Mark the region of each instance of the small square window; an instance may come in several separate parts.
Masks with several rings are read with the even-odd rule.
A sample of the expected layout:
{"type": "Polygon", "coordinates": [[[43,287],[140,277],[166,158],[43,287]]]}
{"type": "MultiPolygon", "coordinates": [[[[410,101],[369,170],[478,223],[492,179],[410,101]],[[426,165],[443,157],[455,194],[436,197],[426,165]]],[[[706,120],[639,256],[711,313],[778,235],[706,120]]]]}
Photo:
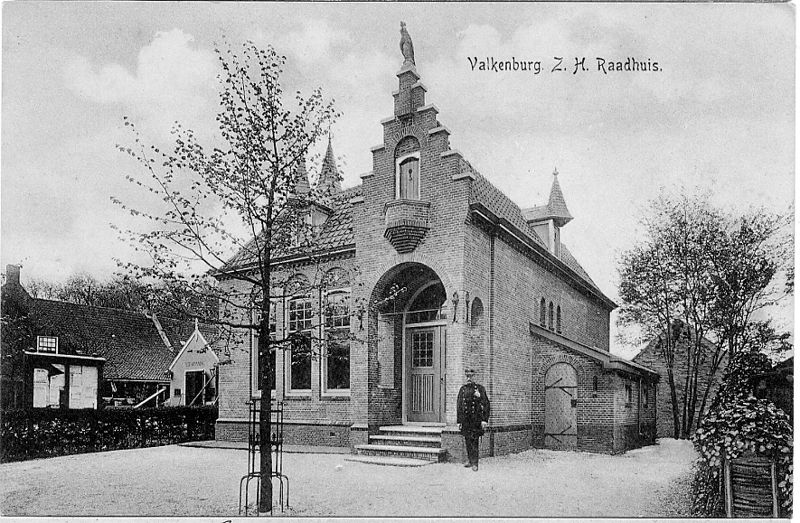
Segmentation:
{"type": "Polygon", "coordinates": [[[52,353],[58,353],[58,338],[49,336],[37,336],[37,352],[52,353]]]}

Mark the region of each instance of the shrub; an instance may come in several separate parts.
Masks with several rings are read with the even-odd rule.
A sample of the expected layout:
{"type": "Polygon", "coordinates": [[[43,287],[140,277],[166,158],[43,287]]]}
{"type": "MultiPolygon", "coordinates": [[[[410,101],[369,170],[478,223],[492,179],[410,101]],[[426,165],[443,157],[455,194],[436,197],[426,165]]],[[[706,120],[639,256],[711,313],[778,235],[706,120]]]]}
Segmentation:
{"type": "Polygon", "coordinates": [[[101,410],[68,410],[34,409],[4,413],[0,429],[1,444],[0,461],[4,462],[98,451],[138,448],[214,438],[214,426],[217,416],[217,407],[164,407],[144,409],[127,409],[109,408],[101,410]]]}
{"type": "Polygon", "coordinates": [[[782,516],[789,517],[792,511],[793,435],[792,426],[786,413],[767,400],[757,399],[750,394],[749,378],[763,370],[767,364],[763,355],[752,353],[742,353],[732,359],[717,397],[693,437],[693,442],[700,455],[692,485],[694,496],[693,512],[696,516],[711,517],[724,517],[723,458],[732,459],[746,455],[757,455],[767,457],[775,461],[782,516]]]}

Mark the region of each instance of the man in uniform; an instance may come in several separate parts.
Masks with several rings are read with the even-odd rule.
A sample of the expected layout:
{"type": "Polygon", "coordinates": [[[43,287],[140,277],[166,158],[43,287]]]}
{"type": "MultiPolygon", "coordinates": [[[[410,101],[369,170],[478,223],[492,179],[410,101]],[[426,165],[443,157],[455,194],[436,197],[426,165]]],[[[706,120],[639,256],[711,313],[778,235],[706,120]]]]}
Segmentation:
{"type": "Polygon", "coordinates": [[[468,367],[465,371],[467,382],[460,388],[457,400],[457,421],[459,428],[465,439],[468,461],[464,466],[469,467],[474,471],[478,471],[478,459],[479,455],[478,448],[480,436],[484,434],[484,429],[487,427],[490,413],[490,403],[484,387],[474,382],[475,370],[468,367]]]}

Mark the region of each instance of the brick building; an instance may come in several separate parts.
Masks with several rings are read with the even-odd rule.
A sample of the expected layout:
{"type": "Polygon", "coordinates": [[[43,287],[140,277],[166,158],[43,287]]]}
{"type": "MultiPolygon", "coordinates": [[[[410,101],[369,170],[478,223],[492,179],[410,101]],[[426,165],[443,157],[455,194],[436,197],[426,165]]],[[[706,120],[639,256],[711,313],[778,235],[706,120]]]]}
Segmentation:
{"type": "MultiPolygon", "coordinates": [[[[365,454],[408,433],[456,459],[465,452],[456,424],[455,403],[465,367],[475,367],[493,403],[490,427],[481,444],[483,454],[501,454],[536,447],[616,452],[654,442],[656,373],[609,353],[609,315],[615,304],[599,289],[561,241],[561,229],[572,219],[555,173],[548,203],[522,210],[469,164],[461,153],[449,147],[450,130],[439,121],[437,107],[429,103],[411,52],[406,46],[392,116],[382,121],[384,142],[371,148],[374,170],[361,175],[361,185],[337,192],[331,203],[311,209],[311,221],[319,227],[312,251],[289,253],[276,260],[277,280],[290,282],[276,291],[271,328],[277,338],[306,329],[315,329],[316,338],[325,340],[349,330],[355,340],[339,344],[335,358],[329,349],[320,349],[321,357],[302,363],[288,351],[277,352],[275,398],[285,402],[285,442],[349,446],[365,454]],[[326,282],[317,291],[298,291],[317,281],[326,282]],[[347,311],[348,304],[366,304],[362,312],[347,311]]],[[[220,367],[220,411],[216,437],[223,439],[245,438],[246,401],[257,395],[253,337],[244,337],[231,352],[231,362],[220,367]]],[[[319,183],[330,183],[336,168],[330,142],[319,183]]],[[[242,252],[231,260],[224,271],[248,271],[252,266],[242,252]]],[[[246,293],[242,283],[223,276],[219,280],[234,293],[246,293]]]]}
{"type": "MultiPolygon", "coordinates": [[[[0,379],[0,409],[7,410],[31,408],[100,408],[104,406],[133,406],[150,397],[149,406],[169,399],[171,374],[183,384],[185,365],[180,367],[181,374],[175,375],[171,364],[187,340],[191,341],[198,327],[191,322],[126,310],[31,297],[20,282],[20,266],[7,265],[6,283],[2,287],[2,305],[4,320],[4,335],[0,343],[0,379]]],[[[215,327],[200,325],[206,339],[215,340],[215,327]]]]}
{"type": "MultiPolygon", "coordinates": [[[[662,334],[649,342],[632,358],[634,362],[647,367],[658,373],[660,377],[660,389],[656,402],[656,437],[673,438],[677,437],[673,415],[673,403],[664,355],[665,335],[662,334]]],[[[694,415],[694,421],[688,436],[691,437],[697,429],[703,395],[711,382],[704,409],[709,407],[720,385],[727,363],[727,355],[723,357],[716,369],[713,365],[714,344],[704,339],[705,352],[697,357],[697,399],[694,415]]],[[[673,353],[674,362],[673,369],[679,424],[681,424],[684,399],[686,395],[688,370],[689,347],[694,333],[683,322],[675,321],[672,332],[674,346],[673,353]]]]}

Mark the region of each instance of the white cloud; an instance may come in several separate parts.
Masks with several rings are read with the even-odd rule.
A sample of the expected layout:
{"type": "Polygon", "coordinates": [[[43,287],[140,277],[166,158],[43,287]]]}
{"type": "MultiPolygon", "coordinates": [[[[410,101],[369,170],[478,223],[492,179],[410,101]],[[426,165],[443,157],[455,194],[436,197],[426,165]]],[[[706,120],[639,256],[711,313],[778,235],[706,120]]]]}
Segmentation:
{"type": "Polygon", "coordinates": [[[349,33],[340,28],[333,27],[327,20],[310,18],[303,21],[302,29],[285,33],[268,35],[274,45],[279,52],[307,63],[316,62],[323,59],[336,62],[335,54],[331,50],[340,44],[352,41],[349,33]]]}
{"type": "Polygon", "coordinates": [[[197,127],[213,121],[217,66],[213,51],[195,48],[192,44],[194,38],[177,28],[169,31],[156,33],[152,42],[139,51],[135,71],[131,72],[118,63],[93,64],[86,57],[76,56],[64,65],[63,72],[66,86],[75,93],[88,100],[105,104],[120,104],[135,119],[159,133],[167,132],[173,121],[178,120],[197,127]]]}

